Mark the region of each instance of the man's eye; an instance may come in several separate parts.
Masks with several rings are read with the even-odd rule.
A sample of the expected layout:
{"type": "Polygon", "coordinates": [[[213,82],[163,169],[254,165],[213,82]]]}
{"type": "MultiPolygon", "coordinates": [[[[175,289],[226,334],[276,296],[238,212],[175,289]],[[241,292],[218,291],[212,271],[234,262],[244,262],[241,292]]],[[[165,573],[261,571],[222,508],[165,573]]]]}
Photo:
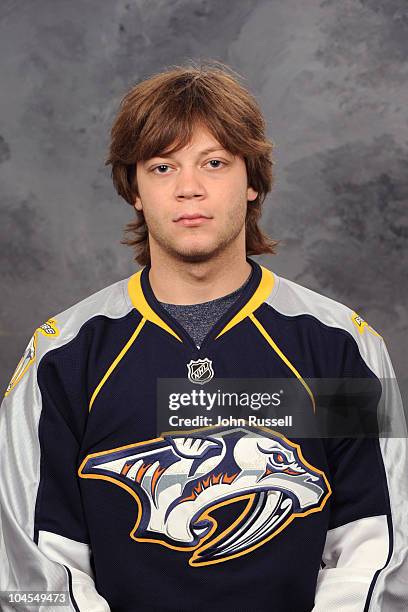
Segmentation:
{"type": "MultiPolygon", "coordinates": [[[[160,165],[153,168],[152,167],[152,172],[154,172],[159,169],[168,168],[169,166],[165,164],[160,164],[160,165]]],[[[159,172],[156,174],[164,174],[167,172],[159,172]]]]}
{"type": "MultiPolygon", "coordinates": [[[[208,160],[210,161],[206,163],[210,163],[215,162],[218,164],[223,164],[225,165],[223,161],[216,159],[212,159],[214,160],[208,160]]],[[[211,166],[214,168],[218,168],[221,166],[211,166]]]]}

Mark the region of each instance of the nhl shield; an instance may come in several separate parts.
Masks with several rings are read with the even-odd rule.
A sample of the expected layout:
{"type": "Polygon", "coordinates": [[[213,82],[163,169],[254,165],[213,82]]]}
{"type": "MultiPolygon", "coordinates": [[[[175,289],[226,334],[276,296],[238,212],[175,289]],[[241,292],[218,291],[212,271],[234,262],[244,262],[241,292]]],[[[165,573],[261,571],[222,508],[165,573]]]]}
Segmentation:
{"type": "Polygon", "coordinates": [[[212,379],[214,375],[214,371],[212,367],[212,360],[206,358],[202,358],[204,359],[192,360],[187,364],[188,370],[188,378],[191,382],[200,384],[204,384],[212,379]]]}

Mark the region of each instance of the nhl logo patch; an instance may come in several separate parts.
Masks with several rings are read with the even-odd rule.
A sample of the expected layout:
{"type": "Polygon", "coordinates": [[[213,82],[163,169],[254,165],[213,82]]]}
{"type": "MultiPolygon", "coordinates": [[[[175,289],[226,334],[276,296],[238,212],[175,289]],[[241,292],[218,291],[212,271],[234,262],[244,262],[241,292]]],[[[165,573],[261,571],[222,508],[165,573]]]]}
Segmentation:
{"type": "Polygon", "coordinates": [[[187,364],[188,372],[188,379],[193,383],[203,384],[211,380],[214,376],[214,371],[212,367],[212,360],[206,358],[202,358],[204,359],[192,360],[187,364]]]}

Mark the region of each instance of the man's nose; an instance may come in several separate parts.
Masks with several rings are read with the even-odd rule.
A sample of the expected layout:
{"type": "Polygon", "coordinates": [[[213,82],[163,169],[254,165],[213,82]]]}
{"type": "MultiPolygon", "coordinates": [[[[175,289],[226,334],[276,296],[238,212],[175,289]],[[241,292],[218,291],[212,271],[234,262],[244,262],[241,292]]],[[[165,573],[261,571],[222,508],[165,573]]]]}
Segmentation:
{"type": "Polygon", "coordinates": [[[197,198],[205,195],[205,189],[197,170],[193,168],[185,168],[180,170],[177,181],[175,191],[176,198],[186,199],[197,198]]]}

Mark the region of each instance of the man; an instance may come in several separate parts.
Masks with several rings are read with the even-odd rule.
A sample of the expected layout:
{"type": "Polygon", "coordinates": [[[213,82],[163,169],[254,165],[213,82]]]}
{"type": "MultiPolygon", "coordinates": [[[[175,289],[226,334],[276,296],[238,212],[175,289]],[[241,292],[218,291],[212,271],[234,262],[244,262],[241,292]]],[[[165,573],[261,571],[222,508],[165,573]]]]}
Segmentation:
{"type": "MultiPolygon", "coordinates": [[[[87,612],[152,610],[351,611],[403,611],[408,599],[406,514],[408,457],[406,439],[369,437],[295,438],[264,427],[208,426],[161,435],[157,424],[158,380],[190,380],[192,388],[201,389],[212,379],[287,379],[299,390],[305,411],[314,415],[318,404],[307,379],[365,378],[376,382],[396,378],[383,339],[350,308],[283,278],[248,256],[275,252],[276,244],[258,226],[262,204],[272,184],[271,144],[265,136],[265,124],[255,100],[227,69],[187,67],[172,68],[140,83],[125,96],[113,127],[109,159],[117,192],[135,208],[136,221],[127,228],[141,271],[96,293],[44,323],[35,332],[9,384],[0,413],[1,571],[2,609],[11,610],[10,598],[17,591],[66,591],[68,609],[87,612]]],[[[380,393],[386,416],[405,425],[396,385],[380,393]]]]}

